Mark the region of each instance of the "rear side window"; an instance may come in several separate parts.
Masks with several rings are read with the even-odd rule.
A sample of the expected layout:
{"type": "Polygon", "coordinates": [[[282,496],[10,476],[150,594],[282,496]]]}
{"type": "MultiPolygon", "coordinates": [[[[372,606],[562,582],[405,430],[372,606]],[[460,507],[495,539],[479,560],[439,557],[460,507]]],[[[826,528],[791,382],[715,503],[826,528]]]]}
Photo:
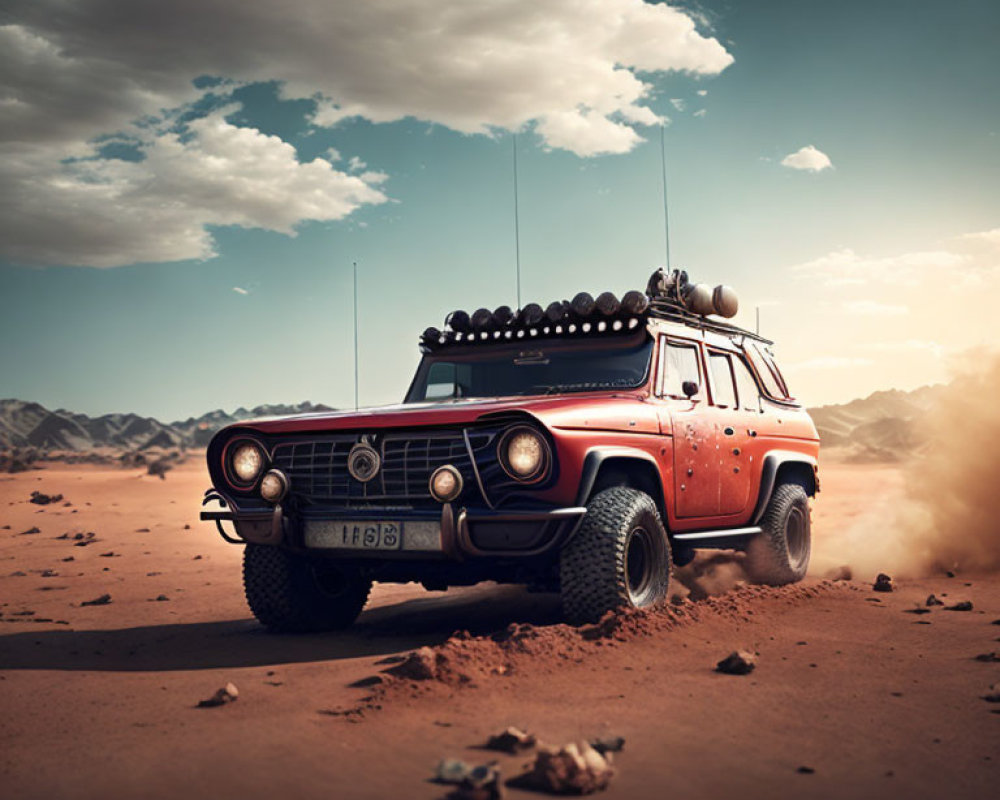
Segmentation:
{"type": "Polygon", "coordinates": [[[676,343],[663,339],[661,349],[660,374],[660,395],[680,398],[684,398],[683,383],[689,380],[701,386],[699,362],[698,354],[696,346],[676,343]]]}
{"type": "Polygon", "coordinates": [[[709,368],[712,376],[713,396],[713,402],[717,407],[726,408],[736,408],[737,404],[731,360],[728,354],[716,352],[709,352],[709,368]]]}
{"type": "Polygon", "coordinates": [[[774,399],[783,400],[790,399],[781,374],[771,355],[763,346],[756,342],[749,342],[745,349],[763,385],[766,394],[774,399]]]}
{"type": "Polygon", "coordinates": [[[742,358],[735,357],[732,362],[734,367],[740,408],[750,411],[761,411],[759,389],[750,369],[742,358]]]}

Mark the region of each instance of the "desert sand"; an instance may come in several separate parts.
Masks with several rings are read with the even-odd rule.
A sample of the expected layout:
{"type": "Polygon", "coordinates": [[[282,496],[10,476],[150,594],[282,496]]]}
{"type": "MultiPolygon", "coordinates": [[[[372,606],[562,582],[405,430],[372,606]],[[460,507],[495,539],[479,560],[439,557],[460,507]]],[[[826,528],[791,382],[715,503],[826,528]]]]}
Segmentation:
{"type": "MultiPolygon", "coordinates": [[[[848,582],[823,580],[828,570],[851,562],[861,518],[866,535],[879,536],[879,511],[902,501],[902,477],[893,467],[826,465],[814,515],[814,576],[799,586],[773,590],[740,585],[737,562],[688,568],[676,592],[695,597],[588,632],[558,624],[558,599],[492,585],[432,594],[416,586],[378,586],[359,623],[347,633],[293,637],[268,635],[251,617],[241,598],[239,547],[226,544],[196,516],[207,478],[196,456],[161,479],[131,469],[61,465],[0,479],[0,795],[21,798],[439,798],[449,790],[430,781],[438,760],[449,755],[475,763],[498,759],[505,778],[519,775],[531,757],[496,754],[480,749],[489,735],[515,724],[554,744],[614,734],[626,738],[607,798],[828,797],[993,798],[1000,781],[1000,705],[981,698],[1000,677],[1000,664],[974,660],[1000,646],[1000,576],[962,572],[896,580],[896,592],[873,593],[868,566],[848,582]],[[370,684],[399,657],[421,646],[441,646],[442,679],[370,684]],[[745,677],[718,674],[713,665],[735,648],[758,652],[758,669],[745,677]],[[973,610],[912,614],[932,592],[948,604],[971,600],[973,610]],[[195,706],[230,681],[239,688],[239,700],[214,709],[195,706]],[[62,501],[42,506],[28,502],[32,491],[64,494],[62,501]],[[107,604],[82,605],[108,593],[107,604]]],[[[509,788],[511,798],[539,796],[509,788]]]]}

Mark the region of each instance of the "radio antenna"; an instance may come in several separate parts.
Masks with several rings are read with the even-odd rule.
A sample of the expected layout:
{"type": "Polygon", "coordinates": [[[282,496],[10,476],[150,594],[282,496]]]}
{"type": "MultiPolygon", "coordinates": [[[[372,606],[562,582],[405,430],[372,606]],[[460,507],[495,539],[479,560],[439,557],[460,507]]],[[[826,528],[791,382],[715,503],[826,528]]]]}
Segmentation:
{"type": "Polygon", "coordinates": [[[521,309],[521,271],[519,247],[519,223],[518,190],[517,147],[517,138],[515,132],[512,137],[514,208],[515,255],[516,275],[516,292],[517,308],[521,309]]]}
{"type": "Polygon", "coordinates": [[[665,147],[665,124],[661,123],[660,149],[663,197],[664,227],[665,242],[666,264],[667,270],[669,273],[671,263],[670,254],[670,242],[669,225],[667,181],[665,147]]]}
{"type": "Polygon", "coordinates": [[[358,277],[357,262],[353,261],[353,305],[354,327],[354,398],[355,410],[357,411],[359,407],[359,362],[358,351],[359,347],[358,342],[358,277]]]}

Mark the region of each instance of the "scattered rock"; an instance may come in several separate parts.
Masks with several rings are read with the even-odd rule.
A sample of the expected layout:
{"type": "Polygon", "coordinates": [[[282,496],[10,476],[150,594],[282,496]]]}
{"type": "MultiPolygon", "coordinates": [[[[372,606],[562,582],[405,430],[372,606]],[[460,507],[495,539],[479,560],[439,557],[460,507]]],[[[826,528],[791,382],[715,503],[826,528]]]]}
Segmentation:
{"type": "Polygon", "coordinates": [[[140,528],[135,530],[135,532],[140,533],[150,532],[150,528],[140,528]]]}
{"type": "Polygon", "coordinates": [[[971,601],[962,601],[949,606],[945,606],[944,610],[957,611],[973,611],[973,605],[971,601]]]}
{"type": "Polygon", "coordinates": [[[27,573],[23,571],[19,570],[12,572],[10,576],[13,577],[26,577],[27,573]]]}
{"type": "Polygon", "coordinates": [[[164,594],[159,594],[155,599],[156,602],[165,602],[170,600],[170,598],[164,594]]]}
{"type": "Polygon", "coordinates": [[[38,527],[33,526],[33,527],[21,532],[17,535],[32,535],[37,534],[41,532],[38,527]]]}
{"type": "Polygon", "coordinates": [[[458,759],[448,758],[442,760],[436,768],[434,780],[440,783],[449,784],[458,784],[466,779],[472,771],[472,767],[465,762],[458,759]]]}
{"type": "Polygon", "coordinates": [[[1000,703],[1000,683],[996,683],[991,686],[986,695],[981,698],[989,702],[996,703],[1000,703]]]}
{"type": "Polygon", "coordinates": [[[230,682],[225,687],[221,688],[211,697],[207,699],[199,701],[197,707],[202,708],[221,706],[236,701],[239,696],[239,692],[236,686],[230,682]]]}
{"type": "Polygon", "coordinates": [[[110,604],[112,601],[111,595],[106,593],[92,600],[81,602],[80,606],[97,606],[110,604]]]}
{"type": "Polygon", "coordinates": [[[500,751],[512,754],[535,747],[537,741],[534,735],[514,727],[509,727],[501,733],[490,737],[485,746],[488,749],[500,751]]]}
{"type": "Polygon", "coordinates": [[[49,495],[36,490],[37,491],[32,491],[29,502],[38,505],[49,505],[47,504],[58,502],[63,500],[63,494],[49,495]]]}
{"type": "Polygon", "coordinates": [[[190,524],[185,524],[183,527],[184,530],[190,530],[191,527],[190,524]]]}
{"type": "Polygon", "coordinates": [[[716,664],[716,671],[724,674],[735,675],[746,675],[751,673],[756,667],[756,657],[752,652],[742,651],[735,651],[716,664]]]}
{"type": "Polygon", "coordinates": [[[933,593],[926,598],[925,605],[929,607],[934,606],[943,606],[945,602],[939,600],[933,593]]]}
{"type": "Polygon", "coordinates": [[[57,577],[59,573],[51,569],[46,569],[41,571],[40,576],[44,578],[57,577]]]}
{"type": "Polygon", "coordinates": [[[70,562],[75,561],[75,557],[73,556],[67,556],[69,557],[62,558],[61,561],[64,562],[70,562]]]}
{"type": "Polygon", "coordinates": [[[888,575],[883,573],[879,573],[876,578],[875,582],[872,587],[873,591],[880,592],[892,592],[894,589],[892,582],[892,578],[888,575]]]}
{"type": "Polygon", "coordinates": [[[100,557],[109,558],[119,556],[113,551],[108,551],[108,552],[100,554],[100,557]]]}
{"type": "Polygon", "coordinates": [[[161,480],[165,480],[166,473],[173,468],[173,465],[169,459],[165,458],[161,458],[148,464],[147,469],[147,474],[158,476],[161,480]]]}
{"type": "Polygon", "coordinates": [[[853,577],[853,573],[851,567],[848,565],[844,565],[828,570],[824,575],[824,579],[835,581],[850,581],[853,577]]]}
{"type": "Polygon", "coordinates": [[[796,771],[797,773],[802,774],[815,774],[815,769],[811,767],[807,766],[799,766],[796,771]]]}
{"type": "Polygon", "coordinates": [[[625,739],[620,736],[611,736],[597,739],[591,742],[592,747],[602,755],[623,750],[625,743],[625,739]]]}
{"type": "Polygon", "coordinates": [[[499,769],[495,764],[488,764],[473,768],[468,773],[457,785],[456,789],[448,795],[450,800],[502,800],[504,792],[499,769]]]}
{"type": "Polygon", "coordinates": [[[192,560],[202,560],[203,558],[203,556],[199,554],[197,555],[195,555],[192,560]]]}
{"type": "Polygon", "coordinates": [[[987,663],[1000,663],[1000,653],[996,652],[980,653],[974,657],[974,660],[987,663]]]}
{"type": "Polygon", "coordinates": [[[429,647],[423,647],[408,654],[403,662],[392,668],[391,672],[399,677],[412,680],[430,680],[437,677],[438,669],[436,653],[429,647]]]}
{"type": "Polygon", "coordinates": [[[910,609],[904,609],[904,613],[909,613],[918,615],[922,615],[931,613],[930,609],[923,607],[917,607],[910,609]]]}
{"type": "Polygon", "coordinates": [[[532,787],[557,794],[588,794],[607,788],[615,772],[610,762],[610,755],[604,756],[586,742],[568,744],[558,749],[544,746],[540,747],[531,771],[524,776],[523,782],[532,787]]]}

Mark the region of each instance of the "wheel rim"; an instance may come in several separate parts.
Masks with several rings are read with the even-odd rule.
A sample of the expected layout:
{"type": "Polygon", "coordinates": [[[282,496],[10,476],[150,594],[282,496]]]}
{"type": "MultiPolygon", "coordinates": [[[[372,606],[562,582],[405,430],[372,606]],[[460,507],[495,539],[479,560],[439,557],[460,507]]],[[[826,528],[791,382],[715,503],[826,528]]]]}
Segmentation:
{"type": "Polygon", "coordinates": [[[652,540],[648,532],[643,527],[637,527],[631,532],[626,549],[626,581],[630,601],[634,606],[639,607],[646,604],[654,582],[653,572],[655,560],[652,540]]]}
{"type": "Polygon", "coordinates": [[[793,506],[786,519],[785,536],[789,559],[793,568],[800,568],[808,553],[807,519],[804,511],[799,506],[793,506]]]}

